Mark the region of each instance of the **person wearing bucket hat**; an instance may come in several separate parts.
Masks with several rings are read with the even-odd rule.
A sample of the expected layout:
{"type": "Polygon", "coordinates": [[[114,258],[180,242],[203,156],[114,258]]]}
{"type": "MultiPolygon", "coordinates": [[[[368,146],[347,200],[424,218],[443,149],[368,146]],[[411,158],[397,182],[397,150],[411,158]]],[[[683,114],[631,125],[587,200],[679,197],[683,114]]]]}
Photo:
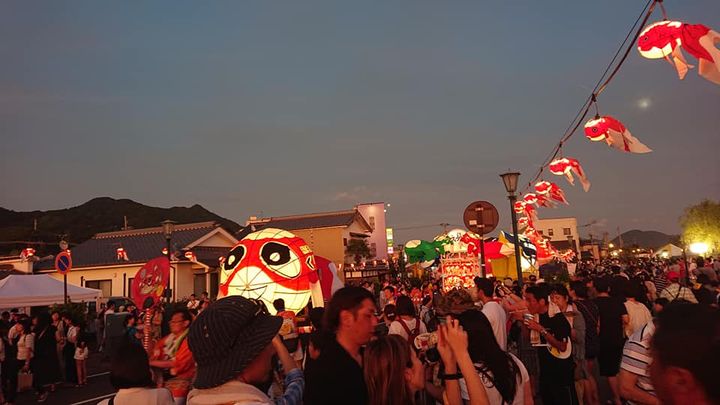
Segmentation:
{"type": "Polygon", "coordinates": [[[282,398],[283,403],[301,403],[304,387],[304,377],[282,342],[277,336],[282,324],[282,318],[269,315],[265,306],[262,302],[238,296],[229,296],[213,303],[200,313],[191,326],[188,336],[188,343],[197,364],[197,371],[193,389],[188,396],[188,405],[235,404],[273,404],[272,400],[259,388],[271,381],[273,355],[277,354],[281,361],[285,372],[285,393],[282,398]]]}

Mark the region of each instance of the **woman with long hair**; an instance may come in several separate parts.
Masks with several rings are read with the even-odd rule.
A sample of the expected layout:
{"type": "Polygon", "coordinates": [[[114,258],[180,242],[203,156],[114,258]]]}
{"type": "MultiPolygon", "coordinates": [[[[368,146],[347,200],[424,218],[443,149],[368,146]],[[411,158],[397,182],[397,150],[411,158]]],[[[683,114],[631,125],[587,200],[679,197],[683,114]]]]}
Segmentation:
{"type": "MultiPolygon", "coordinates": [[[[528,372],[520,360],[513,355],[502,350],[498,344],[489,321],[481,311],[475,310],[467,310],[458,316],[459,323],[466,332],[468,337],[468,349],[469,355],[483,383],[490,404],[495,405],[509,404],[516,405],[524,405],[533,404],[532,395],[528,372]]],[[[461,380],[460,384],[463,400],[469,400],[468,392],[465,382],[461,380]]]]}
{"type": "Polygon", "coordinates": [[[415,395],[424,388],[424,368],[422,364],[408,342],[399,335],[388,335],[372,341],[367,345],[363,358],[364,365],[363,369],[368,392],[369,404],[402,405],[410,405],[415,404],[415,395]]]}

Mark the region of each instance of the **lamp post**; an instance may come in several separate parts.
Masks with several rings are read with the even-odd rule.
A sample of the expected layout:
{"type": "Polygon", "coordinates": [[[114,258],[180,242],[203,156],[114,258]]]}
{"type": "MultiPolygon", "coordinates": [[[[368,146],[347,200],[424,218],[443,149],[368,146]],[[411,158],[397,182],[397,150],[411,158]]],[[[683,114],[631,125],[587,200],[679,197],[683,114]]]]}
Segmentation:
{"type": "MultiPolygon", "coordinates": [[[[166,220],[161,223],[166,241],[166,254],[169,264],[171,261],[171,242],[172,234],[174,230],[175,222],[171,220],[166,220]]],[[[168,277],[168,283],[165,290],[165,296],[169,304],[172,294],[170,287],[170,277],[168,277]]]]}
{"type": "Polygon", "coordinates": [[[522,288],[523,281],[521,265],[520,242],[518,232],[517,217],[514,206],[517,199],[516,193],[518,181],[520,173],[516,172],[509,172],[499,175],[502,179],[510,201],[511,215],[512,229],[516,239],[514,245],[518,286],[522,288]]]}

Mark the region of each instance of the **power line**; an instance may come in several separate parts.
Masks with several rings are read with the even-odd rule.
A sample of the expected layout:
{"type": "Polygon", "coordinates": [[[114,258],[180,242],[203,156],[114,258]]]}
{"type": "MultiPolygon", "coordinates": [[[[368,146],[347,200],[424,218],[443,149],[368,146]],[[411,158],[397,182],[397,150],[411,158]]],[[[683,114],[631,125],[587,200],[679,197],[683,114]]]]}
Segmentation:
{"type": "Polygon", "coordinates": [[[640,33],[650,16],[653,12],[656,4],[660,3],[662,8],[661,0],[648,0],[628,32],[625,38],[616,51],[613,57],[594,86],[592,91],[566,129],[558,144],[554,147],[548,156],[543,162],[535,176],[521,192],[524,193],[536,182],[539,180],[546,166],[556,158],[561,151],[563,144],[567,142],[576,132],[579,127],[585,119],[591,107],[595,105],[597,112],[597,96],[605,90],[610,82],[614,79],[620,68],[626,60],[628,55],[640,33]],[[618,57],[622,52],[622,56],[616,64],[618,57]],[[629,40],[632,35],[632,40],[629,40]]]}

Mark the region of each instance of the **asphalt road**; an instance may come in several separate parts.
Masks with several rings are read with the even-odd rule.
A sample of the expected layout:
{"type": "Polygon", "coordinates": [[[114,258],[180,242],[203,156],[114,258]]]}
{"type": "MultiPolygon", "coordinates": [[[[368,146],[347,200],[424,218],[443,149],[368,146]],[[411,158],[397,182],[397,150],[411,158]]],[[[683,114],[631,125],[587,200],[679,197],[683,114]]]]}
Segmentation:
{"type": "MultiPolygon", "coordinates": [[[[93,353],[88,360],[88,384],[83,387],[78,387],[62,385],[57,387],[55,392],[50,394],[44,404],[55,405],[93,405],[110,396],[115,392],[109,381],[109,366],[108,362],[102,360],[102,355],[98,353],[93,353]]],[[[16,400],[16,405],[37,404],[37,395],[32,391],[18,393],[16,400]]]]}

